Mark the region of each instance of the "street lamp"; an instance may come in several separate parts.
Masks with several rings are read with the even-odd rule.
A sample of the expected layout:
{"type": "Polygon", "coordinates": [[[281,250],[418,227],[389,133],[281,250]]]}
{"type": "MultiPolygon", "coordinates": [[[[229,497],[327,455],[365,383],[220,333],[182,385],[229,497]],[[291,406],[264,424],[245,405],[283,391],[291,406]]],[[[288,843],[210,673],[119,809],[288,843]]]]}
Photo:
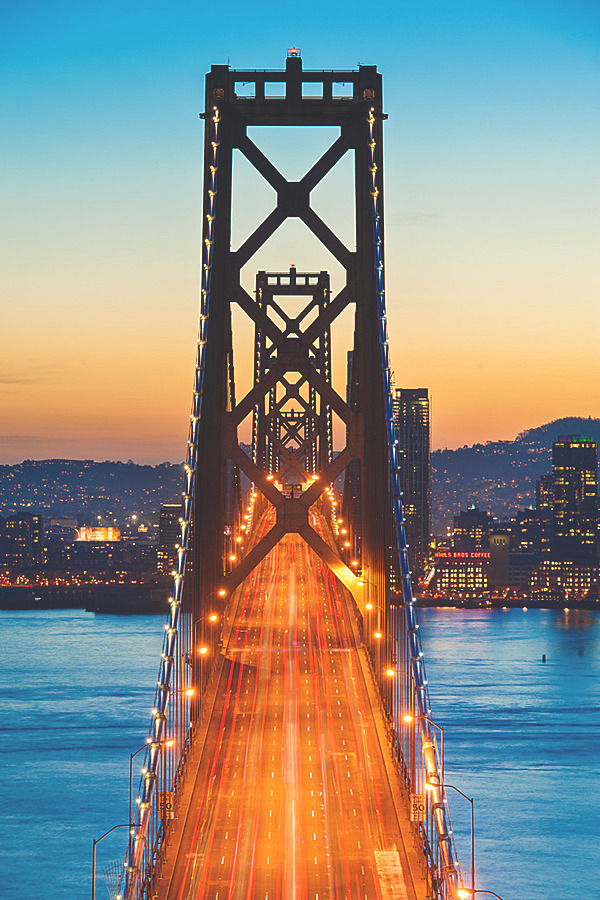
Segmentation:
{"type": "MultiPolygon", "coordinates": [[[[475,889],[475,854],[474,831],[474,798],[470,798],[459,789],[452,785],[444,783],[442,778],[442,786],[445,791],[448,787],[459,794],[469,802],[471,807],[471,886],[470,890],[462,888],[458,889],[458,897],[462,900],[466,900],[470,897],[474,897],[475,893],[481,893],[475,889]]],[[[426,789],[432,791],[439,786],[427,781],[426,789]]]]}
{"type": "MultiPolygon", "coordinates": [[[[417,714],[416,719],[425,719],[435,728],[439,729],[441,738],[441,768],[442,784],[444,781],[444,728],[436,723],[428,716],[424,714],[417,714]]],[[[403,715],[403,720],[407,723],[411,723],[414,718],[411,714],[403,715]]]]}
{"type": "Polygon", "coordinates": [[[457,893],[458,898],[461,900],[467,900],[475,894],[488,894],[498,899],[496,900],[502,900],[502,898],[496,893],[492,891],[482,890],[479,889],[472,891],[468,889],[460,888],[457,893]]]}
{"type": "MultiPolygon", "coordinates": [[[[127,827],[130,829],[130,837],[132,828],[131,821],[128,823],[123,823],[114,826],[97,839],[93,839],[92,864],[92,875],[91,896],[91,900],[95,900],[95,889],[96,867],[96,845],[99,843],[110,834],[117,829],[127,827]]],[[[117,899],[120,900],[119,894],[117,899]]]]}

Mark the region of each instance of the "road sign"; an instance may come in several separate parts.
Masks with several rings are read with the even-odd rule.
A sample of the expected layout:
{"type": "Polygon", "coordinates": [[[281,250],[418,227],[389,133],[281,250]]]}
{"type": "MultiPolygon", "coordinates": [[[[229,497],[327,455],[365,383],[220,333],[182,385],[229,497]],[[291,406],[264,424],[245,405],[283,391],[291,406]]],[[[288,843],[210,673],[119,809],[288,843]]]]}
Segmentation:
{"type": "Polygon", "coordinates": [[[420,822],[425,821],[426,815],[426,795],[422,794],[411,794],[411,821],[420,822]]]}
{"type": "Polygon", "coordinates": [[[174,819],[174,811],[173,792],[158,792],[159,812],[161,820],[170,819],[174,819]]]}

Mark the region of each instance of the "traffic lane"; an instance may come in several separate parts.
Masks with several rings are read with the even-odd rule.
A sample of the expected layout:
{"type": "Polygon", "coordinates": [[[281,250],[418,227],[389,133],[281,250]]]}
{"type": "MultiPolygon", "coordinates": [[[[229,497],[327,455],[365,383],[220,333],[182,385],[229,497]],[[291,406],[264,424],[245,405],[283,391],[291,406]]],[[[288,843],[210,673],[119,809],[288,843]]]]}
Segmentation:
{"type": "MultiPolygon", "coordinates": [[[[343,703],[339,693],[346,677],[339,650],[347,650],[353,643],[335,622],[338,618],[335,597],[328,596],[316,560],[293,544],[274,560],[282,578],[278,607],[270,613],[272,637],[268,654],[262,645],[263,681],[284,677],[284,699],[279,685],[268,705],[273,719],[256,720],[257,685],[251,666],[235,694],[231,690],[236,714],[235,739],[226,755],[226,778],[238,786],[230,798],[237,807],[236,853],[232,846],[232,831],[220,819],[233,817],[232,806],[220,808],[212,819],[211,841],[198,851],[214,860],[188,896],[264,896],[275,885],[276,895],[296,891],[298,896],[335,895],[379,897],[373,842],[365,836],[365,821],[359,816],[363,798],[356,799],[354,788],[346,789],[335,754],[342,754],[344,764],[351,762],[346,777],[351,783],[362,756],[349,748],[351,725],[347,709],[337,709],[343,703]],[[236,773],[248,748],[249,732],[244,739],[244,724],[238,721],[249,715],[263,742],[267,731],[272,727],[271,759],[259,760],[256,771],[261,773],[252,799],[249,818],[241,808],[247,785],[236,773]],[[272,672],[265,656],[285,661],[285,667],[272,672]],[[296,615],[290,618],[289,591],[296,591],[296,615]],[[301,559],[290,590],[289,575],[293,559],[301,559]],[[288,852],[281,853],[281,822],[288,852]],[[239,838],[245,828],[246,839],[240,850],[239,838]],[[235,885],[223,876],[228,868],[235,885]],[[299,829],[297,807],[300,802],[301,825],[299,829]],[[304,677],[306,695],[299,694],[304,677]],[[271,772],[262,763],[272,763],[271,772]],[[275,778],[279,763],[280,779],[275,778]],[[260,787],[266,782],[266,794],[260,787]]],[[[245,653],[254,653],[257,634],[257,608],[252,601],[244,607],[235,642],[245,653]]],[[[272,584],[273,567],[266,580],[263,573],[254,588],[265,592],[265,580],[272,584]]],[[[221,780],[216,796],[228,795],[230,785],[221,780]]],[[[259,620],[264,623],[266,605],[259,620]]]]}
{"type": "Polygon", "coordinates": [[[265,572],[257,571],[251,579],[238,604],[239,620],[230,641],[240,653],[230,655],[233,661],[223,698],[223,711],[219,728],[211,727],[205,755],[210,764],[204,767],[208,774],[203,778],[200,798],[194,810],[195,821],[186,823],[186,830],[192,831],[192,840],[183,871],[177,873],[173,883],[182,885],[176,896],[202,896],[206,885],[215,879],[214,867],[228,867],[227,852],[218,858],[215,847],[220,843],[218,833],[222,832],[221,843],[230,846],[230,827],[234,812],[239,820],[239,804],[234,795],[224,811],[222,801],[230,795],[229,781],[235,781],[242,770],[240,760],[244,749],[240,742],[238,718],[249,713],[248,696],[254,693],[253,669],[240,661],[248,647],[248,625],[256,614],[256,586],[264,578],[265,572]]]}
{"type": "Polygon", "coordinates": [[[313,579],[321,594],[321,601],[315,609],[315,650],[313,656],[314,674],[316,685],[323,684],[327,686],[320,709],[316,717],[323,768],[323,781],[332,841],[330,854],[334,862],[333,879],[335,892],[340,888],[354,896],[380,897],[379,887],[374,871],[371,838],[364,817],[365,797],[356,790],[361,760],[351,726],[345,694],[344,671],[355,649],[354,640],[338,627],[337,597],[329,590],[328,577],[319,560],[313,560],[313,579]]]}

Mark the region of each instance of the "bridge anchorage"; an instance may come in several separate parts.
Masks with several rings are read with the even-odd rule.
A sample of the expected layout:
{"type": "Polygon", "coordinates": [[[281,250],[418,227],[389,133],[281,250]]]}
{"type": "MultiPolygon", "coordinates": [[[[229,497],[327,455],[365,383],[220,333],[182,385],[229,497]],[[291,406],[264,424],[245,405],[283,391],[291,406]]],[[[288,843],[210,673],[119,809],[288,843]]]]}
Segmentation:
{"type": "Polygon", "coordinates": [[[402,511],[385,306],[383,237],[382,80],[374,65],[341,71],[305,71],[295,50],[283,71],[243,70],[214,65],[206,78],[202,284],[197,353],[176,566],[148,741],[118,898],[166,898],[455,898],[461,883],[443,783],[442,755],[434,730],[410,577],[402,511]],[[343,271],[342,287],[333,294],[328,273],[275,265],[257,273],[253,292],[243,287],[242,270],[290,216],[301,220],[343,271]],[[337,137],[299,181],[287,181],[249,135],[250,127],[335,127],[337,137]],[[231,246],[234,151],[244,156],[276,193],[275,208],[235,251],[231,246]],[[347,190],[355,209],[355,245],[348,248],[311,206],[312,191],[347,153],[353,156],[354,177],[347,190]],[[354,319],[345,398],[336,390],[332,376],[332,326],[349,310],[354,319]],[[255,347],[249,389],[237,399],[233,347],[241,312],[250,320],[245,345],[255,347]],[[347,440],[339,454],[333,451],[334,420],[347,440]],[[334,485],[345,475],[341,501],[334,485]],[[252,433],[250,449],[238,436],[252,433]]]}

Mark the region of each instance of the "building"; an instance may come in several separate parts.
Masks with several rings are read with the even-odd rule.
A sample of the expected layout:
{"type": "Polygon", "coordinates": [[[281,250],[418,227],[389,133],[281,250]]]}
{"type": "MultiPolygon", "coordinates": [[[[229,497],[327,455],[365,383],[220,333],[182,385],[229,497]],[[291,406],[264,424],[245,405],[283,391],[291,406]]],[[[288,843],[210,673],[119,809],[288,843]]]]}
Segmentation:
{"type": "Polygon", "coordinates": [[[600,580],[599,565],[594,562],[578,562],[571,560],[560,560],[544,559],[531,572],[529,587],[532,595],[535,599],[560,603],[570,603],[579,601],[598,602],[599,598],[600,580]]]}
{"type": "Polygon", "coordinates": [[[394,414],[398,446],[403,509],[411,570],[416,578],[422,578],[425,573],[430,551],[430,406],[427,388],[412,389],[396,388],[394,400],[394,414]]]}
{"type": "Polygon", "coordinates": [[[598,499],[598,444],[589,437],[569,435],[553,441],[552,456],[553,502],[552,515],[552,559],[557,560],[589,561],[597,559],[598,499]]]}
{"type": "Polygon", "coordinates": [[[435,554],[435,593],[450,597],[460,594],[470,594],[477,595],[490,589],[490,574],[491,554],[490,550],[467,551],[445,550],[438,550],[435,554]]]}
{"type": "MultiPolygon", "coordinates": [[[[343,513],[346,518],[352,542],[352,554],[360,560],[362,546],[361,542],[362,538],[361,490],[360,475],[360,461],[356,459],[351,461],[346,471],[344,482],[344,498],[343,513]]],[[[347,360],[346,404],[353,410],[358,410],[358,371],[354,372],[354,356],[353,351],[347,351],[347,360]]],[[[346,444],[350,438],[350,429],[346,425],[346,444]]]]}
{"type": "Polygon", "coordinates": [[[18,569],[30,569],[41,564],[43,560],[44,534],[44,521],[41,516],[28,513],[19,513],[2,520],[0,557],[2,564],[8,567],[18,569]]]}
{"type": "Polygon", "coordinates": [[[179,520],[182,512],[180,504],[164,504],[160,506],[159,523],[159,538],[157,554],[157,571],[165,576],[171,574],[175,568],[177,555],[176,549],[180,536],[180,527],[179,520]]]}
{"type": "Polygon", "coordinates": [[[511,537],[511,551],[523,553],[538,553],[542,552],[542,524],[539,510],[535,509],[527,509],[525,510],[518,510],[512,522],[511,537]]]}
{"type": "Polygon", "coordinates": [[[454,516],[453,533],[453,549],[463,551],[476,551],[488,549],[490,533],[493,526],[493,518],[490,512],[480,510],[474,506],[468,509],[461,511],[458,516],[454,516]]]}
{"type": "Polygon", "coordinates": [[[84,525],[77,529],[76,541],[91,542],[103,542],[120,541],[121,537],[120,528],[113,526],[96,526],[84,525]]]}
{"type": "Polygon", "coordinates": [[[501,534],[495,533],[490,535],[489,541],[490,559],[488,578],[490,586],[494,588],[502,588],[510,585],[510,536],[506,534],[501,534]]]}
{"type": "Polygon", "coordinates": [[[550,473],[541,477],[536,483],[536,510],[538,514],[540,530],[540,552],[545,555],[550,555],[552,547],[553,498],[554,494],[553,481],[553,475],[550,473]]]}

